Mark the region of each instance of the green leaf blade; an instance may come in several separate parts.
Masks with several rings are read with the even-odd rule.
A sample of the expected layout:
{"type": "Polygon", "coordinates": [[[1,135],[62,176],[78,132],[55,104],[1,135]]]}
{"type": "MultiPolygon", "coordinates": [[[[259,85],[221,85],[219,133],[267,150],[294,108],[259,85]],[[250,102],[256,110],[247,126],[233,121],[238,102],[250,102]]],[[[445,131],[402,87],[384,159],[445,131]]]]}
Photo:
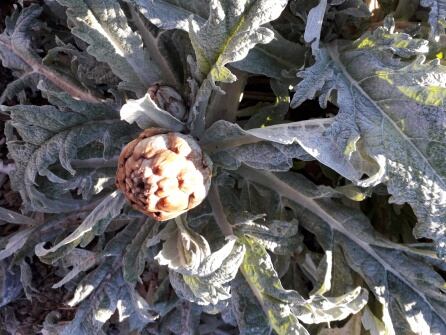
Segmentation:
{"type": "MultiPolygon", "coordinates": [[[[427,52],[427,41],[415,39],[404,33],[390,33],[393,28],[386,25],[352,43],[336,43],[326,49],[321,49],[316,65],[301,73],[304,79],[296,87],[296,94],[291,104],[292,108],[298,106],[303,100],[314,97],[316,91],[311,88],[311,83],[316,83],[324,102],[330,95],[332,90],[336,90],[340,111],[329,128],[322,134],[308,136],[336,143],[338,155],[344,155],[344,159],[357,171],[357,177],[366,174],[369,178],[365,180],[353,179],[351,174],[339,168],[339,161],[326,155],[323,163],[362,186],[375,186],[383,181],[392,195],[391,202],[399,204],[409,203],[420,220],[414,231],[415,238],[425,237],[436,240],[439,254],[446,255],[445,243],[446,219],[446,163],[442,158],[446,155],[445,99],[446,91],[444,84],[446,76],[446,68],[437,61],[426,62],[423,54],[427,52]]],[[[318,158],[319,148],[309,145],[309,153],[318,158]]]]}
{"type": "Polygon", "coordinates": [[[91,54],[99,61],[106,62],[111,68],[114,73],[122,80],[121,87],[135,92],[142,95],[148,87],[158,81],[161,78],[156,65],[151,61],[149,56],[143,46],[142,40],[139,34],[133,31],[128,24],[126,17],[118,2],[110,0],[101,1],[81,0],[56,0],[62,5],[67,7],[67,16],[73,21],[74,25],[72,29],[72,33],[89,44],[88,51],[91,54]]]}

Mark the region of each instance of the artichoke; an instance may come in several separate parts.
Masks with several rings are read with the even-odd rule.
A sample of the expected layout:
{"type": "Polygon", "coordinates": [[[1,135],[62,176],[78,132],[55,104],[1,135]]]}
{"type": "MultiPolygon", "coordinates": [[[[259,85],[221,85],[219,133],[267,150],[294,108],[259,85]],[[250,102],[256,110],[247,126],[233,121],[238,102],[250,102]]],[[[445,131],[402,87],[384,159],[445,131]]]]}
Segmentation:
{"type": "Polygon", "coordinates": [[[157,104],[157,106],[166,111],[181,121],[185,121],[187,114],[187,110],[184,102],[182,97],[177,91],[172,88],[168,86],[161,86],[157,84],[152,86],[148,88],[148,93],[153,101],[157,104]]]}
{"type": "Polygon", "coordinates": [[[212,162],[206,153],[202,151],[199,145],[192,136],[157,128],[151,128],[142,132],[138,137],[123,148],[119,158],[116,179],[116,185],[125,195],[134,208],[159,221],[169,220],[199,205],[205,198],[210,187],[212,172],[212,162]]]}

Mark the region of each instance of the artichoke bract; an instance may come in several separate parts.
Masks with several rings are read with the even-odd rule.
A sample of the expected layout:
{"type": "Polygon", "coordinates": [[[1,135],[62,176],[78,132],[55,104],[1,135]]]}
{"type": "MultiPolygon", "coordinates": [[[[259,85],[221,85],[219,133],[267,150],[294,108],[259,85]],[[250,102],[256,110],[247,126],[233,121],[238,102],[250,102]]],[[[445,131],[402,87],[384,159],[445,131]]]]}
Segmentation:
{"type": "Polygon", "coordinates": [[[119,158],[116,179],[116,185],[126,196],[133,208],[159,221],[169,220],[199,205],[205,198],[210,187],[212,172],[212,162],[206,153],[202,151],[199,145],[192,136],[157,128],[150,128],[142,132],[139,136],[124,147],[119,158]]]}
{"type": "Polygon", "coordinates": [[[148,88],[148,93],[153,101],[162,109],[165,110],[178,119],[184,122],[187,117],[187,110],[183,99],[179,93],[174,89],[168,86],[161,86],[157,84],[152,86],[148,88]]]}

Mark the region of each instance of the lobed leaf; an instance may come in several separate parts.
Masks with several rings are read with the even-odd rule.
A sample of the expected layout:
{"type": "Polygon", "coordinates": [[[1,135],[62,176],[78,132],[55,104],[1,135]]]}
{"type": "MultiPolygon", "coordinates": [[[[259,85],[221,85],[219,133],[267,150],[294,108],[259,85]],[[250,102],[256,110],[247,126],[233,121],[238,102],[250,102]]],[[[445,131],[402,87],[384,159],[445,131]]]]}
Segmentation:
{"type": "Polygon", "coordinates": [[[57,288],[61,287],[73,279],[81,273],[85,272],[97,264],[101,260],[96,253],[84,249],[76,248],[72,250],[66,256],[59,260],[61,267],[70,269],[64,276],[61,280],[56,283],[52,285],[52,288],[57,288]]]}
{"type": "Polygon", "coordinates": [[[132,31],[128,23],[125,15],[118,2],[111,0],[98,1],[84,0],[58,0],[59,4],[67,7],[67,17],[73,24],[72,33],[89,44],[87,51],[91,54],[99,61],[107,63],[110,67],[115,75],[119,77],[123,82],[120,84],[121,88],[133,91],[139,95],[144,94],[148,87],[156,82],[160,79],[160,74],[158,69],[156,63],[152,62],[147,50],[144,49],[141,37],[137,32],[132,31]]]}
{"type": "Polygon", "coordinates": [[[126,249],[126,252],[123,259],[123,275],[125,280],[130,283],[136,283],[144,270],[145,265],[149,247],[152,246],[149,242],[152,240],[156,240],[156,236],[153,236],[158,226],[149,220],[147,220],[141,227],[135,239],[130,243],[126,249]]]}
{"type": "MultiPolygon", "coordinates": [[[[245,58],[232,63],[233,66],[241,70],[253,73],[260,74],[279,79],[283,78],[282,71],[298,68],[300,64],[295,61],[303,58],[305,50],[300,44],[292,42],[286,39],[271,27],[267,27],[274,32],[274,38],[267,44],[258,44],[250,50],[245,58]]],[[[189,32],[190,30],[189,22],[190,18],[199,25],[204,25],[209,16],[210,10],[209,5],[209,1],[189,1],[167,0],[160,1],[138,0],[125,0],[128,2],[133,3],[144,16],[152,23],[162,29],[180,29],[189,32]]]]}
{"type": "Polygon", "coordinates": [[[235,280],[231,283],[232,298],[231,300],[235,318],[236,318],[238,327],[241,335],[267,335],[271,334],[272,329],[266,318],[260,305],[252,291],[246,282],[242,277],[235,280]]]}
{"type": "Polygon", "coordinates": [[[121,294],[119,299],[117,303],[117,308],[120,322],[127,321],[129,331],[140,331],[148,324],[155,321],[157,318],[157,316],[153,314],[150,307],[143,297],[129,284],[123,284],[121,288],[121,294]]]}
{"type": "Polygon", "coordinates": [[[22,291],[23,287],[20,281],[20,272],[18,267],[13,269],[8,269],[8,264],[4,261],[0,261],[0,291],[1,295],[0,302],[0,308],[8,304],[13,301],[19,296],[22,291]]]}
{"type": "Polygon", "coordinates": [[[318,187],[299,175],[286,173],[275,174],[244,168],[239,171],[245,178],[274,190],[281,196],[290,200],[296,216],[302,226],[317,236],[318,240],[326,250],[332,250],[336,244],[340,246],[350,267],[362,277],[377,299],[382,305],[384,323],[389,334],[398,334],[412,332],[418,334],[442,334],[446,328],[446,310],[441,306],[444,299],[444,280],[435,268],[444,269],[444,263],[431,252],[422,252],[391,242],[380,236],[373,230],[364,214],[356,209],[345,206],[333,200],[320,198],[321,192],[318,187]],[[400,308],[410,304],[410,309],[400,308]]]}
{"type": "Polygon", "coordinates": [[[67,212],[78,209],[87,204],[86,200],[91,198],[103,189],[103,184],[111,184],[109,180],[110,176],[114,176],[115,171],[109,168],[117,165],[113,161],[107,163],[106,159],[119,153],[123,144],[128,140],[131,128],[117,118],[117,113],[109,103],[93,104],[77,100],[64,93],[51,91],[43,85],[39,87],[47,93],[50,101],[55,105],[34,106],[30,105],[2,106],[2,110],[10,113],[11,120],[7,122],[7,127],[16,129],[22,140],[16,140],[11,130],[7,136],[7,142],[10,153],[15,162],[16,169],[11,175],[12,184],[15,190],[20,192],[26,208],[50,213],[67,212]],[[84,195],[85,200],[74,198],[68,191],[75,190],[84,195]],[[80,157],[78,173],[73,167],[72,162],[80,157]]]}
{"type": "Polygon", "coordinates": [[[206,239],[202,236],[194,232],[189,228],[178,222],[177,227],[165,232],[167,238],[162,250],[155,258],[161,265],[167,265],[171,271],[169,275],[170,280],[178,295],[184,299],[203,305],[215,305],[221,300],[225,300],[230,298],[230,288],[228,284],[236,276],[239,267],[243,259],[244,251],[243,245],[239,244],[234,236],[228,238],[226,243],[219,249],[211,253],[209,245],[206,239]]]}
{"type": "Polygon", "coordinates": [[[6,27],[0,36],[0,59],[4,67],[11,69],[18,78],[8,84],[6,88],[2,93],[0,97],[0,105],[7,99],[17,95],[25,89],[29,87],[34,90],[39,80],[45,79],[51,82],[57,87],[70,93],[73,97],[77,97],[89,102],[98,102],[99,100],[93,95],[81,89],[78,84],[68,78],[64,77],[44,64],[38,53],[33,46],[35,30],[42,25],[38,18],[42,12],[42,8],[35,4],[20,10],[15,10],[11,17],[6,17],[6,27]]]}
{"type": "Polygon", "coordinates": [[[320,38],[321,36],[322,24],[324,20],[324,16],[327,9],[328,4],[327,0],[320,0],[319,4],[316,7],[312,8],[308,14],[308,17],[305,30],[304,37],[305,42],[310,43],[314,54],[319,48],[320,38]]]}
{"type": "Polygon", "coordinates": [[[429,17],[429,23],[431,27],[431,36],[438,39],[440,35],[445,33],[446,15],[446,2],[443,0],[421,0],[420,3],[421,6],[430,8],[429,17]]]}
{"type": "Polygon", "coordinates": [[[335,43],[329,47],[321,50],[315,65],[300,74],[304,79],[295,87],[296,93],[291,104],[294,108],[306,99],[313,98],[318,90],[325,101],[333,90],[337,90],[337,100],[340,110],[328,128],[322,133],[308,134],[316,142],[331,142],[333,151],[327,153],[324,148],[310,143],[305,150],[342,175],[363,186],[372,186],[384,182],[392,195],[391,202],[401,204],[407,202],[412,206],[419,220],[414,232],[414,236],[430,238],[437,242],[439,254],[446,254],[444,248],[446,213],[446,167],[442,158],[446,152],[445,111],[444,101],[446,70],[436,61],[426,62],[423,55],[427,50],[427,41],[414,39],[404,33],[393,33],[393,26],[387,26],[365,35],[353,43],[335,43]],[[368,176],[366,180],[358,179],[364,174],[368,176]]]}
{"type": "Polygon", "coordinates": [[[251,236],[256,238],[257,242],[261,244],[266,249],[276,254],[283,255],[288,255],[299,250],[302,246],[302,239],[298,234],[298,224],[297,220],[288,221],[274,220],[266,221],[263,215],[255,215],[247,213],[235,218],[235,223],[234,228],[237,233],[251,236]]]}
{"type": "Polygon", "coordinates": [[[52,263],[71,252],[76,246],[86,241],[90,242],[92,236],[102,233],[111,221],[120,214],[121,210],[125,203],[125,198],[120,192],[116,191],[106,197],[84,220],[75,231],[54,246],[49,249],[45,248],[43,243],[37,245],[35,249],[36,254],[43,262],[52,263]]]}
{"type": "Polygon", "coordinates": [[[259,43],[264,44],[268,43],[273,39],[274,35],[272,31],[260,26],[278,17],[286,5],[287,1],[277,1],[272,4],[265,1],[250,1],[244,4],[237,4],[230,1],[223,1],[217,0],[210,3],[210,14],[208,20],[202,25],[192,20],[189,23],[189,33],[193,47],[194,47],[199,71],[204,77],[210,75],[209,79],[213,81],[232,82],[236,79],[232,73],[225,67],[225,64],[241,60],[246,57],[250,49],[259,43]]]}
{"type": "Polygon", "coordinates": [[[221,120],[216,122],[206,130],[202,137],[200,142],[203,146],[205,150],[211,153],[211,157],[214,163],[222,166],[227,169],[234,170],[240,167],[242,163],[254,168],[276,171],[287,171],[293,166],[293,158],[308,160],[309,156],[301,146],[290,141],[280,143],[286,125],[279,129],[273,136],[269,136],[268,131],[269,127],[248,130],[244,130],[236,124],[221,120]]]}

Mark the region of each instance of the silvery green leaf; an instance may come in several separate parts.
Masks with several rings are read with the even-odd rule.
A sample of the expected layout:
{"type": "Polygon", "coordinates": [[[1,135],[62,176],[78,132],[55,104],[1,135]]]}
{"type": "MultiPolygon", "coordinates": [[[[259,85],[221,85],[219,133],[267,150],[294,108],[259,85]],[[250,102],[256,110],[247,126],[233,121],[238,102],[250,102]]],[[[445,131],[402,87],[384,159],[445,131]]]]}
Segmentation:
{"type": "Polygon", "coordinates": [[[335,245],[340,246],[350,267],[363,278],[383,307],[383,321],[389,334],[399,334],[411,332],[418,334],[442,334],[446,329],[446,311],[443,305],[445,297],[444,288],[444,281],[434,267],[443,268],[445,264],[432,252],[423,253],[405,246],[390,242],[377,234],[370,225],[366,216],[356,209],[345,206],[336,201],[320,198],[318,187],[306,179],[295,174],[275,174],[245,169],[239,170],[245,178],[275,190],[278,194],[292,202],[294,211],[301,225],[317,236],[318,240],[326,247],[331,248],[335,245]],[[410,310],[404,310],[399,307],[408,304],[412,305],[410,310]]]}
{"type": "Polygon", "coordinates": [[[2,250],[0,250],[0,261],[16,253],[23,247],[24,247],[30,235],[33,231],[33,228],[29,227],[28,228],[22,229],[7,237],[2,237],[1,242],[2,250]]]}
{"type": "Polygon", "coordinates": [[[26,72],[21,75],[16,79],[8,84],[4,91],[2,93],[0,97],[0,104],[3,104],[7,99],[11,99],[16,96],[17,96],[27,88],[31,87],[32,88],[36,87],[38,83],[41,78],[40,74],[33,72],[26,72]]]}
{"type": "Polygon", "coordinates": [[[183,275],[175,271],[169,271],[169,280],[170,284],[175,291],[177,296],[182,299],[189,301],[192,301],[200,305],[205,305],[206,303],[203,299],[199,299],[201,298],[195,296],[193,292],[189,286],[185,281],[183,278],[183,275]]]}
{"type": "MultiPolygon", "coordinates": [[[[367,301],[367,291],[359,287],[341,296],[332,298],[326,297],[321,294],[326,292],[324,289],[320,289],[310,295],[309,299],[305,300],[295,291],[287,291],[283,289],[278,276],[266,251],[256,239],[245,237],[244,241],[247,246],[247,256],[241,268],[244,275],[252,290],[260,290],[268,294],[271,298],[275,298],[283,303],[285,311],[289,309],[294,317],[307,324],[328,322],[344,319],[350,315],[356,313],[363,308],[367,301]],[[261,267],[266,265],[268,272],[259,270],[255,270],[255,267],[261,267]],[[254,253],[259,259],[255,259],[254,253]],[[249,250],[252,254],[248,254],[249,250]]],[[[288,317],[288,321],[286,325],[290,332],[299,330],[299,323],[288,317]]],[[[282,326],[275,325],[275,323],[284,319],[279,317],[278,319],[270,317],[269,320],[273,328],[277,331],[277,327],[282,331],[282,326]]],[[[269,316],[275,314],[265,312],[269,316]]],[[[269,305],[273,302],[266,300],[269,305]]],[[[254,291],[258,298],[259,294],[254,291]]],[[[331,272],[330,266],[327,270],[331,272]]],[[[259,299],[261,303],[263,299],[259,299]]]]}
{"type": "Polygon", "coordinates": [[[39,72],[34,72],[30,63],[31,61],[39,62],[39,56],[33,50],[32,45],[32,31],[38,24],[38,18],[42,12],[42,8],[35,6],[31,6],[22,10],[22,12],[17,11],[10,17],[6,18],[6,27],[0,36],[0,58],[3,66],[15,71],[18,76],[18,78],[8,84],[0,96],[0,105],[7,99],[15,96],[26,88],[32,86],[36,85],[40,77],[39,72]]]}
{"type": "Polygon", "coordinates": [[[174,269],[170,271],[170,280],[178,295],[182,298],[203,305],[216,305],[219,301],[229,299],[230,297],[230,288],[228,284],[231,280],[235,278],[244,255],[244,246],[237,242],[236,238],[233,236],[228,238],[228,240],[225,245],[213,253],[211,253],[205,258],[201,260],[201,262],[194,270],[181,268],[174,269]]]}
{"type": "Polygon", "coordinates": [[[34,90],[39,80],[44,78],[51,82],[59,88],[67,91],[73,96],[89,102],[98,102],[99,100],[91,94],[83,90],[75,83],[69,79],[63,78],[55,71],[43,64],[38,52],[33,47],[33,39],[35,32],[41,25],[38,18],[42,12],[42,7],[34,4],[20,10],[15,10],[11,16],[5,19],[6,28],[0,35],[0,58],[3,66],[11,69],[18,78],[10,83],[2,93],[0,97],[0,103],[3,103],[6,99],[19,94],[23,89],[28,87],[34,90]]]}
{"type": "Polygon", "coordinates": [[[192,303],[185,301],[180,301],[176,306],[174,310],[166,316],[166,319],[161,326],[161,334],[168,334],[183,335],[187,334],[194,335],[200,335],[199,328],[200,321],[200,317],[202,313],[202,308],[192,303]]]}
{"type": "Polygon", "coordinates": [[[141,331],[148,323],[153,322],[157,319],[157,316],[150,312],[150,308],[147,302],[136,291],[134,287],[129,284],[123,284],[121,290],[121,294],[117,303],[117,309],[119,317],[119,322],[127,321],[129,325],[129,331],[141,331]]]}
{"type": "Polygon", "coordinates": [[[0,36],[0,42],[2,47],[0,49],[0,58],[4,67],[16,70],[27,71],[31,71],[30,65],[20,56],[22,53],[34,59],[38,59],[37,54],[32,49],[32,37],[30,33],[38,24],[37,19],[40,15],[43,9],[35,5],[26,8],[21,11],[15,11],[11,17],[7,17],[5,21],[5,29],[0,36]]]}
{"type": "MultiPolygon", "coordinates": [[[[56,47],[49,50],[43,59],[43,63],[61,75],[71,79],[90,92],[101,92],[103,95],[109,88],[114,88],[119,84],[120,79],[114,75],[107,63],[99,62],[85,50],[80,50],[72,44],[65,43],[56,37],[56,47]]],[[[60,6],[64,11],[64,7],[60,6]]]]}
{"type": "Polygon", "coordinates": [[[72,307],[77,305],[83,301],[96,291],[99,286],[104,282],[106,282],[107,278],[113,270],[113,259],[107,259],[100,264],[100,265],[83,277],[77,286],[74,292],[73,296],[66,304],[72,307]]]}
{"type": "MultiPolygon", "coordinates": [[[[101,263],[94,269],[86,274],[80,281],[77,286],[72,298],[66,303],[71,307],[75,306],[84,301],[83,306],[90,300],[83,301],[93,295],[93,300],[96,294],[105,286],[106,286],[110,278],[122,278],[122,271],[120,265],[122,261],[121,257],[128,244],[134,239],[140,228],[140,223],[137,219],[132,221],[121,231],[112,238],[106,245],[102,253],[101,263]]],[[[120,284],[124,285],[124,280],[119,279],[120,284]]],[[[77,327],[80,325],[77,324],[72,327],[77,327]]],[[[82,318],[86,316],[84,315],[79,317],[82,318]]]]}
{"type": "MultiPolygon", "coordinates": [[[[193,54],[193,50],[190,41],[186,32],[178,30],[161,30],[157,27],[148,23],[143,16],[135,7],[136,6],[126,6],[130,15],[130,20],[140,35],[153,60],[157,65],[162,76],[162,83],[176,88],[182,90],[189,75],[187,61],[187,56],[193,54]]],[[[151,2],[155,7],[157,2],[151,2]]]]}
{"type": "Polygon", "coordinates": [[[126,249],[126,252],[123,259],[123,273],[124,279],[128,282],[133,283],[137,282],[144,269],[147,253],[149,247],[147,242],[153,237],[153,233],[155,228],[155,224],[151,220],[147,220],[141,227],[135,238],[128,246],[126,249]]]}
{"type": "Polygon", "coordinates": [[[420,3],[421,6],[430,8],[429,17],[429,23],[431,26],[431,37],[438,38],[442,33],[443,35],[445,31],[446,9],[446,2],[443,0],[421,0],[420,3]]]}
{"type": "MultiPolygon", "coordinates": [[[[213,92],[216,87],[211,80],[206,78],[201,84],[198,89],[198,82],[195,80],[190,80],[193,84],[194,90],[196,89],[196,93],[193,99],[193,103],[189,111],[187,122],[188,127],[193,135],[200,138],[202,134],[205,130],[206,122],[206,113],[209,106],[209,102],[213,92]]],[[[196,63],[193,59],[192,61],[191,56],[188,59],[190,63],[194,63],[194,68],[198,68],[196,63]]],[[[217,93],[223,94],[222,90],[218,90],[217,93]]]]}
{"type": "Polygon", "coordinates": [[[22,285],[20,281],[20,270],[18,267],[14,267],[14,269],[9,269],[9,265],[4,261],[0,261],[0,308],[8,304],[18,298],[18,297],[22,291],[22,285]]]}
{"type": "Polygon", "coordinates": [[[224,82],[233,82],[236,78],[225,66],[226,64],[241,60],[246,57],[249,51],[258,43],[265,44],[270,42],[274,37],[274,33],[270,30],[260,26],[278,17],[287,4],[287,1],[276,1],[273,3],[262,0],[256,1],[250,1],[246,3],[235,3],[231,1],[223,0],[214,0],[210,2],[210,12],[209,17],[205,24],[201,24],[191,19],[189,22],[189,35],[196,54],[199,72],[206,78],[209,74],[209,79],[213,82],[219,81],[224,82]]]}
{"type": "Polygon", "coordinates": [[[211,157],[214,163],[225,167],[232,170],[237,169],[243,163],[251,167],[275,171],[288,171],[292,166],[292,158],[308,159],[308,155],[298,144],[294,144],[289,142],[285,145],[274,140],[266,134],[264,135],[255,129],[245,131],[236,124],[222,120],[216,122],[206,130],[200,142],[207,151],[211,153],[211,157]]]}
{"type": "MultiPolygon", "coordinates": [[[[102,257],[122,257],[126,249],[130,246],[131,242],[135,240],[137,235],[140,231],[142,225],[143,225],[147,218],[140,216],[136,218],[123,218],[123,220],[126,224],[124,228],[113,236],[106,244],[102,251],[102,257]]],[[[119,221],[118,218],[113,221],[119,221]]]]}
{"type": "Polygon", "coordinates": [[[83,249],[75,248],[66,256],[59,260],[60,265],[64,268],[69,270],[60,281],[52,285],[52,288],[57,288],[61,287],[73,279],[81,273],[87,271],[98,263],[100,260],[97,254],[93,252],[83,249]]]}
{"type": "MultiPolygon", "coordinates": [[[[22,140],[16,140],[11,131],[7,138],[9,151],[15,162],[16,169],[11,175],[11,181],[15,190],[19,191],[27,208],[47,212],[69,211],[77,209],[86,204],[86,200],[74,199],[70,192],[70,188],[66,189],[56,186],[71,186],[75,190],[83,192],[86,197],[91,199],[95,190],[100,189],[92,185],[88,189],[88,194],[77,186],[83,185],[72,181],[78,178],[72,164],[78,157],[80,161],[79,167],[88,169],[88,175],[84,174],[86,178],[97,183],[103,182],[102,177],[105,170],[101,169],[101,164],[106,167],[106,159],[119,153],[122,145],[126,142],[129,136],[129,126],[117,119],[117,113],[109,103],[94,104],[82,101],[71,97],[67,94],[53,91],[41,83],[39,87],[53,105],[34,106],[30,105],[2,106],[1,109],[10,113],[11,119],[6,126],[17,130],[22,140]],[[81,164],[91,158],[97,159],[92,165],[81,164]],[[102,150],[98,147],[97,142],[104,144],[102,150]],[[39,184],[35,181],[39,178],[39,184]]],[[[115,172],[108,170],[113,176],[115,172]]]]}
{"type": "Polygon", "coordinates": [[[361,319],[363,327],[370,332],[371,335],[387,335],[387,330],[386,332],[385,326],[381,321],[381,320],[374,315],[373,314],[368,307],[367,305],[363,310],[363,314],[361,319]]]}
{"type": "Polygon", "coordinates": [[[444,106],[446,71],[437,61],[425,62],[425,57],[421,54],[427,51],[427,41],[412,39],[408,34],[392,33],[392,26],[381,28],[367,34],[353,43],[342,44],[336,43],[321,51],[315,66],[301,73],[303,80],[295,88],[296,92],[291,105],[295,107],[307,98],[313,98],[315,91],[312,84],[326,94],[333,89],[337,91],[337,102],[341,110],[323,133],[308,134],[308,138],[313,138],[315,143],[332,142],[334,153],[322,152],[323,147],[310,144],[305,148],[308,152],[339,173],[363,186],[372,186],[384,181],[392,195],[391,202],[399,204],[409,203],[420,220],[414,231],[414,236],[430,238],[437,242],[439,254],[444,254],[441,241],[445,238],[446,203],[445,166],[444,161],[446,132],[444,106]],[[368,175],[368,179],[360,181],[357,177],[363,174],[368,175]],[[334,158],[343,156],[343,161],[334,158]],[[351,165],[349,170],[342,168],[351,165]]]}
{"type": "Polygon", "coordinates": [[[189,17],[190,17],[202,24],[204,24],[209,14],[209,2],[205,0],[190,1],[186,0],[163,0],[159,1],[141,0],[125,0],[128,2],[135,4],[141,13],[154,24],[160,28],[165,30],[174,29],[181,29],[187,31],[189,30],[189,17]]]}
{"type": "Polygon", "coordinates": [[[190,289],[194,297],[189,301],[197,303],[199,305],[215,305],[220,301],[229,299],[231,296],[230,291],[230,287],[226,285],[214,284],[203,280],[199,277],[183,275],[183,279],[184,281],[190,289]]]}
{"type": "Polygon", "coordinates": [[[125,283],[121,275],[113,275],[104,280],[101,284],[88,299],[78,306],[74,319],[67,323],[60,334],[63,335],[80,335],[101,334],[105,334],[102,329],[103,325],[107,322],[114,313],[118,304],[120,294],[125,283]]]}
{"type": "Polygon", "coordinates": [[[222,267],[225,260],[232,253],[235,246],[237,240],[235,236],[231,236],[227,238],[227,242],[222,247],[205,258],[202,262],[196,274],[201,277],[210,275],[222,267]]]}
{"type": "Polygon", "coordinates": [[[103,232],[112,219],[119,215],[125,203],[125,198],[120,192],[116,191],[106,197],[84,220],[75,231],[54,246],[48,249],[44,247],[44,243],[38,244],[35,249],[36,255],[42,260],[51,264],[70,252],[86,238],[89,239],[89,235],[94,235],[99,232],[103,232]]]}
{"type": "Polygon", "coordinates": [[[136,122],[141,129],[145,129],[151,127],[159,127],[175,131],[180,131],[184,130],[184,123],[179,120],[171,114],[157,106],[155,102],[151,98],[149,94],[145,94],[141,99],[135,100],[128,100],[122,107],[120,111],[121,119],[126,121],[130,124],[136,122]]]}
{"type": "Polygon", "coordinates": [[[247,214],[236,217],[234,229],[238,233],[252,236],[256,238],[257,242],[267,249],[274,253],[284,255],[296,252],[302,247],[302,238],[298,235],[298,223],[296,219],[289,222],[278,220],[266,220],[264,215],[251,215],[247,214]]]}
{"type": "MultiPolygon", "coordinates": [[[[0,260],[12,256],[12,264],[19,264],[27,257],[33,257],[35,245],[39,243],[44,243],[49,241],[53,241],[63,236],[66,225],[71,220],[63,214],[49,219],[42,223],[31,226],[24,227],[4,237],[0,238],[0,260]]],[[[79,213],[79,218],[85,217],[86,213],[79,213]]]]}
{"type": "MultiPolygon", "coordinates": [[[[230,243],[236,239],[231,239],[223,248],[211,255],[219,254],[221,257],[221,252],[224,247],[226,250],[228,245],[232,247],[229,254],[221,261],[214,260],[214,268],[216,263],[221,265],[209,274],[210,262],[205,260],[204,264],[208,264],[208,273],[204,275],[190,276],[183,275],[183,278],[195,296],[196,297],[205,302],[204,305],[217,305],[220,301],[228,299],[231,297],[229,282],[233,280],[238,272],[239,267],[243,260],[245,249],[244,245],[240,243],[230,243]]],[[[204,273],[203,268],[201,272],[204,273]]]]}
{"type": "Polygon", "coordinates": [[[357,288],[339,297],[331,298],[320,295],[314,295],[309,298],[303,306],[294,306],[294,310],[300,320],[307,324],[315,324],[345,319],[350,315],[358,313],[366,304],[368,299],[368,291],[357,286],[357,288]]]}
{"type": "Polygon", "coordinates": [[[231,298],[233,312],[236,318],[238,327],[241,335],[271,335],[272,329],[268,322],[268,320],[251,289],[243,278],[238,278],[231,283],[232,299],[231,298]]]}
{"type": "Polygon", "coordinates": [[[1,220],[0,222],[3,221],[14,224],[23,225],[36,225],[37,223],[35,220],[29,217],[7,209],[5,208],[0,207],[0,216],[1,220]]]}
{"type": "Polygon", "coordinates": [[[310,43],[313,51],[313,53],[319,49],[319,45],[322,25],[327,7],[327,0],[320,0],[319,4],[316,7],[312,8],[308,14],[304,37],[305,42],[310,43]]]}
{"type": "MultiPolygon", "coordinates": [[[[274,32],[274,39],[267,44],[258,44],[248,52],[248,55],[243,59],[232,63],[233,66],[241,70],[253,73],[260,74],[275,78],[283,78],[282,73],[283,70],[290,70],[300,67],[299,63],[303,62],[305,49],[299,44],[287,40],[271,27],[267,27],[274,32]]],[[[200,25],[204,25],[209,16],[209,1],[166,0],[160,1],[138,0],[125,0],[136,5],[139,11],[152,23],[162,29],[180,29],[189,32],[189,17],[200,25]]]]}
{"type": "Polygon", "coordinates": [[[326,250],[324,256],[320,262],[319,266],[317,267],[316,274],[316,281],[314,284],[314,289],[310,293],[310,297],[318,295],[320,296],[326,293],[331,290],[332,275],[333,269],[333,252],[330,250],[326,250]]]}
{"type": "Polygon", "coordinates": [[[120,85],[121,87],[135,92],[139,95],[142,95],[146,89],[160,79],[160,75],[156,64],[151,59],[147,51],[143,46],[143,42],[140,35],[132,30],[128,24],[126,16],[117,1],[107,0],[99,2],[88,0],[57,0],[60,4],[67,7],[67,14],[68,18],[73,24],[72,33],[89,44],[87,51],[94,56],[99,61],[106,62],[115,74],[123,81],[120,85]]]}
{"type": "Polygon", "coordinates": [[[304,64],[306,48],[299,44],[286,39],[271,27],[267,27],[274,31],[274,39],[267,44],[259,44],[252,48],[244,59],[230,64],[235,68],[252,73],[262,75],[281,80],[284,79],[283,71],[291,71],[300,67],[304,64]]]}
{"type": "Polygon", "coordinates": [[[264,248],[253,238],[245,236],[242,240],[246,248],[245,258],[240,268],[242,274],[262,307],[263,310],[268,319],[269,323],[278,335],[309,335],[308,331],[302,326],[291,308],[290,302],[285,300],[290,293],[303,302],[303,298],[295,292],[286,291],[282,286],[268,254],[264,248]]]}
{"type": "Polygon", "coordinates": [[[336,171],[342,171],[342,175],[352,180],[358,180],[361,176],[360,171],[368,171],[372,169],[365,161],[353,156],[349,161],[339,149],[336,142],[324,135],[325,133],[332,125],[333,120],[329,119],[313,119],[304,121],[281,124],[262,128],[251,129],[249,132],[254,136],[283,145],[297,145],[313,157],[319,160],[320,162],[329,166],[336,171]]]}
{"type": "Polygon", "coordinates": [[[206,257],[208,257],[211,253],[209,245],[206,239],[201,235],[195,232],[183,223],[178,223],[176,224],[171,221],[169,224],[170,231],[164,233],[168,236],[165,237],[162,249],[155,258],[160,265],[165,265],[169,267],[169,269],[186,274],[195,274],[206,257]]]}
{"type": "Polygon", "coordinates": [[[22,285],[26,298],[30,301],[32,301],[33,294],[39,292],[39,290],[33,286],[32,280],[33,278],[32,271],[30,266],[27,262],[26,260],[22,260],[22,261],[19,266],[20,266],[20,281],[22,285]]]}

